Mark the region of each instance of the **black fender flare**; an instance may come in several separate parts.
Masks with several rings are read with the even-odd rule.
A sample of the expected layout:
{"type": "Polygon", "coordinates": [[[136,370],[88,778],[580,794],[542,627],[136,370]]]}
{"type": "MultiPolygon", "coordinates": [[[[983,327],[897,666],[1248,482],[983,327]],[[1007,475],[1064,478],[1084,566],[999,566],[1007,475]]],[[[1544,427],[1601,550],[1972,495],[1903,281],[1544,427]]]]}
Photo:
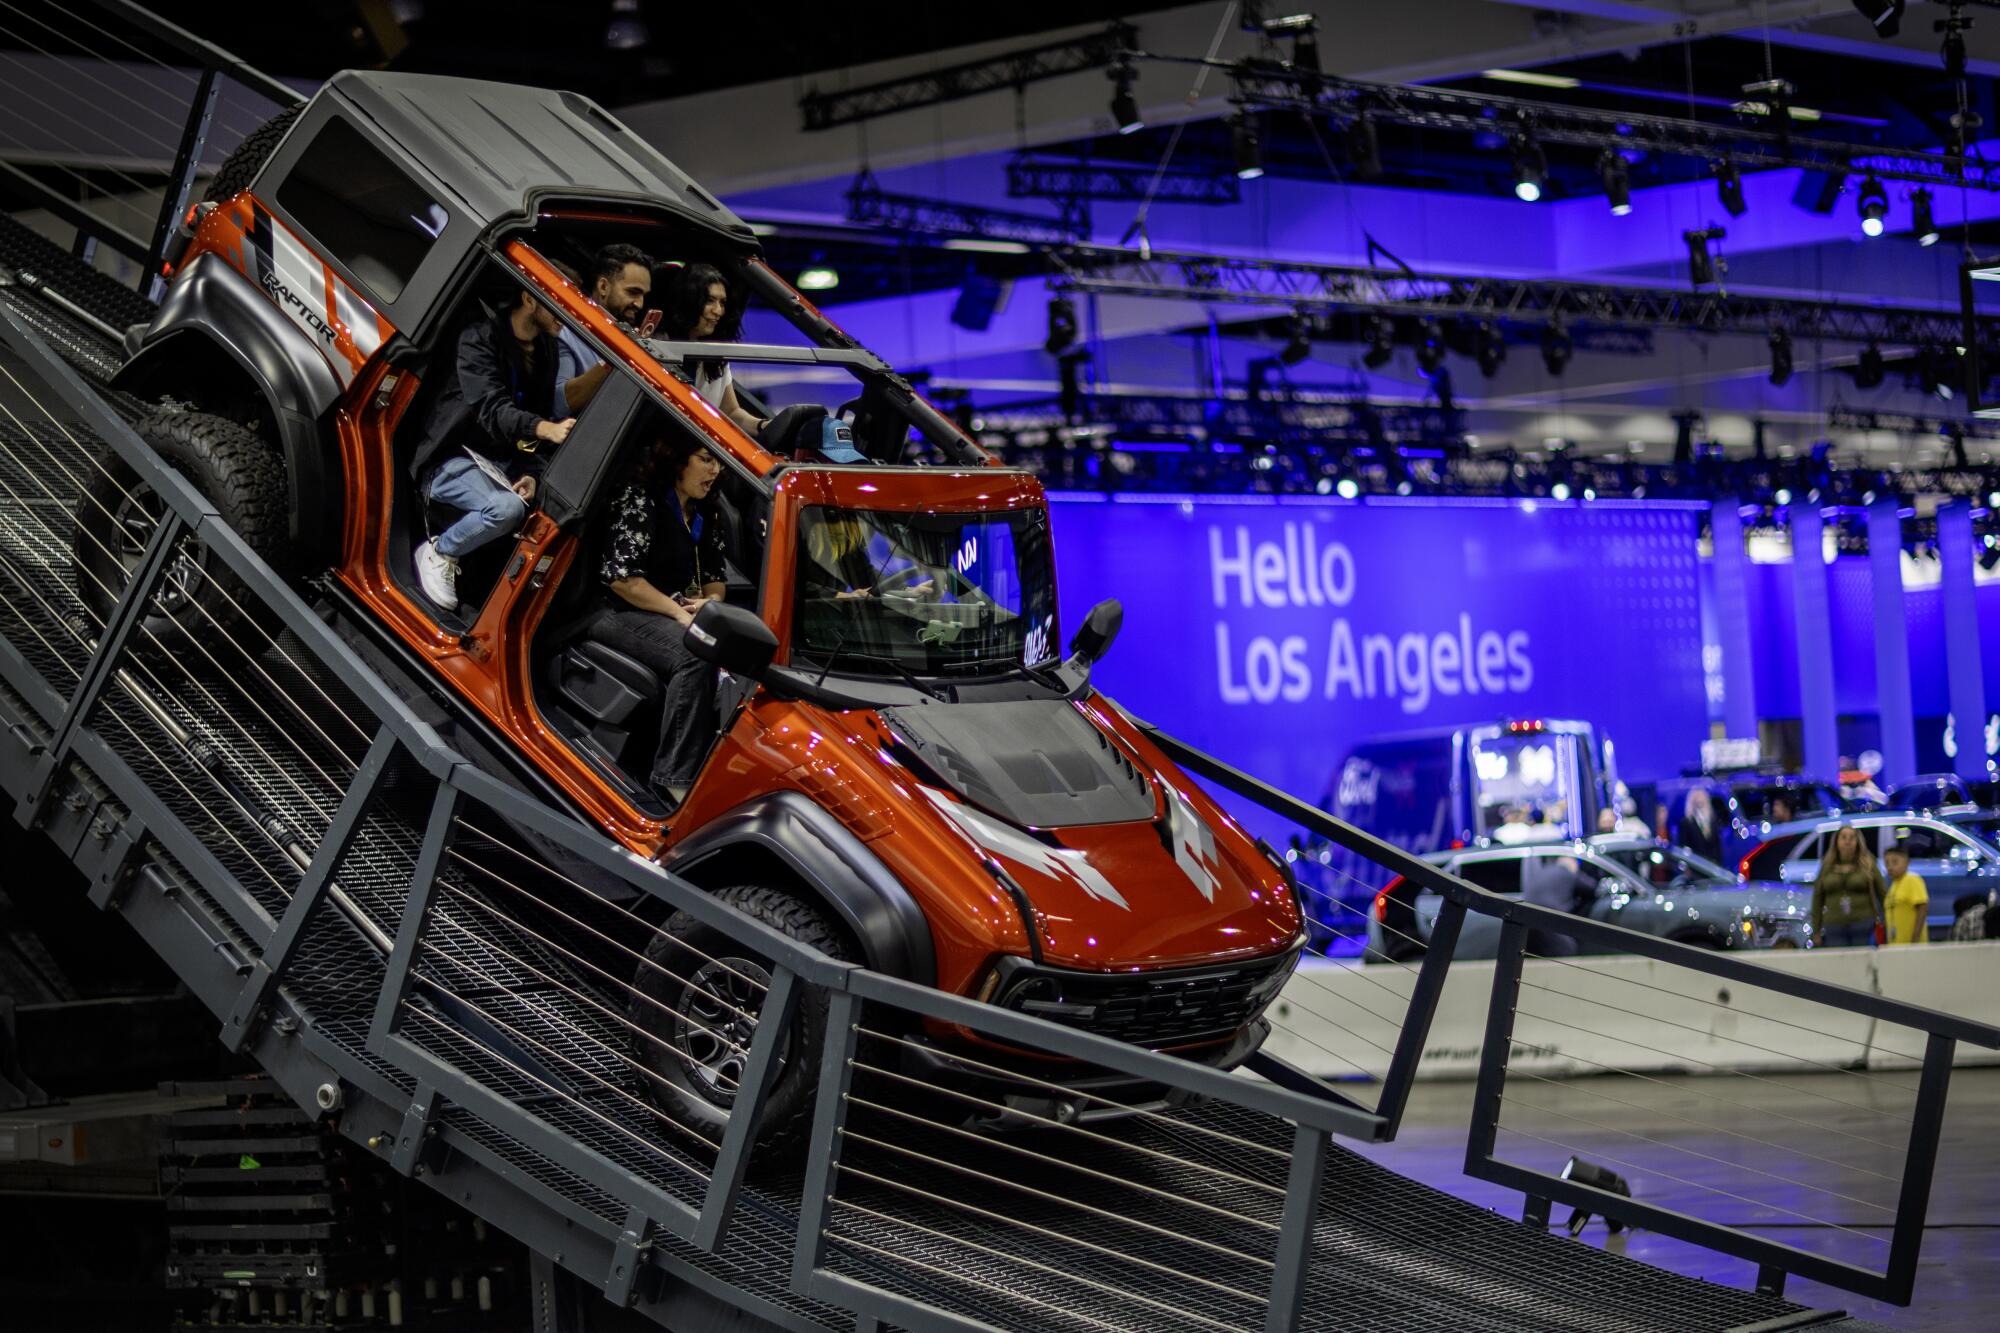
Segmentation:
{"type": "Polygon", "coordinates": [[[929,924],[924,912],[900,880],[831,813],[797,792],[781,791],[751,800],[714,820],[667,851],[661,858],[662,867],[684,877],[699,878],[703,867],[726,862],[730,853],[752,847],[779,860],[833,910],[860,941],[867,966],[889,975],[926,985],[936,984],[936,957],[929,924]]]}
{"type": "Polygon", "coordinates": [[[344,390],[327,359],[250,280],[213,252],[197,256],[178,274],[138,350],[112,378],[111,387],[148,399],[163,395],[182,397],[213,373],[220,355],[255,386],[267,405],[288,480],[290,533],[308,569],[336,557],[343,518],[343,480],[329,426],[330,412],[344,390]]]}

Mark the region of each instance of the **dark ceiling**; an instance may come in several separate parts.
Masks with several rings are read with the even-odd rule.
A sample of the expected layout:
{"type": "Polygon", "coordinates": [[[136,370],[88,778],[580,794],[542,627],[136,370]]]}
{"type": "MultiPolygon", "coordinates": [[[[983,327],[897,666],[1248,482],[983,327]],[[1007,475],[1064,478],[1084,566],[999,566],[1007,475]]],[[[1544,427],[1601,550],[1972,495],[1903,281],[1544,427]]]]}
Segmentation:
{"type": "Polygon", "coordinates": [[[1131,7],[1094,0],[1021,0],[1005,5],[938,4],[931,0],[870,0],[863,23],[853,5],[770,3],[726,6],[726,13],[672,0],[586,0],[558,6],[543,0],[293,0],[277,24],[269,0],[153,0],[149,7],[270,72],[286,77],[323,78],[344,67],[375,66],[579,88],[614,106],[824,71],[992,39],[1031,39],[1054,28],[1108,21],[1131,7]]]}

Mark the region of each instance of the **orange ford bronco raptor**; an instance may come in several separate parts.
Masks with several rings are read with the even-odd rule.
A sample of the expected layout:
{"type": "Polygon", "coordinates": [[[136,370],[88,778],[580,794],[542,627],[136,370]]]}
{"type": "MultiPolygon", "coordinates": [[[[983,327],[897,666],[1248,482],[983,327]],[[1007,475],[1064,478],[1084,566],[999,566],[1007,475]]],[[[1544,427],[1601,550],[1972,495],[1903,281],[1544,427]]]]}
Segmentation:
{"type": "MultiPolygon", "coordinates": [[[[601,109],[578,95],[430,76],[347,72],[243,142],[182,226],[165,300],[114,385],[157,405],[139,429],[275,567],[320,600],[322,613],[470,757],[781,931],[884,972],[1226,1068],[1246,1060],[1264,1037],[1263,1011],[1293,970],[1304,942],[1302,913],[1286,870],[1089,685],[1090,667],[1116,634],[1117,604],[1096,607],[1062,658],[1049,516],[1036,479],[997,463],[771,269],[750,227],[601,109]],[[612,369],[547,465],[522,527],[465,564],[457,610],[444,613],[418,591],[411,556],[431,522],[407,467],[432,399],[453,374],[458,331],[529,292],[612,369]],[[611,502],[635,456],[675,439],[693,441],[721,464],[716,506],[727,535],[728,597],[702,607],[689,639],[722,673],[717,739],[686,796],[673,805],[645,784],[660,702],[651,670],[581,633],[605,596],[597,571],[611,502]],[[634,243],[656,259],[713,264],[771,341],[662,342],[604,311],[562,273],[611,241],[634,243]],[[694,389],[694,362],[725,355],[752,412],[757,383],[852,381],[832,411],[780,412],[754,438],[694,389]],[[849,421],[860,462],[803,461],[786,429],[849,421]]],[[[633,1012],[662,1039],[640,1046],[673,1113],[696,1127],[726,1119],[742,1058],[728,1021],[764,963],[680,914],[657,922],[637,984],[680,1019],[633,1012]]],[[[196,549],[150,608],[156,634],[227,637],[251,613],[196,549]]],[[[805,1004],[763,1126],[771,1134],[808,1105],[824,1005],[805,1004]]],[[[79,506],[79,563],[137,559],[116,515],[136,503],[113,476],[79,506]]],[[[975,1050],[985,1068],[1047,1072],[1049,1064],[942,1027],[910,1034],[906,1062],[939,1079],[953,1062],[926,1052],[975,1050]]],[[[996,1076],[989,1100],[1046,1104],[1047,1084],[996,1076]]],[[[1109,1106],[1058,1105],[1064,1118],[1109,1106]]]]}

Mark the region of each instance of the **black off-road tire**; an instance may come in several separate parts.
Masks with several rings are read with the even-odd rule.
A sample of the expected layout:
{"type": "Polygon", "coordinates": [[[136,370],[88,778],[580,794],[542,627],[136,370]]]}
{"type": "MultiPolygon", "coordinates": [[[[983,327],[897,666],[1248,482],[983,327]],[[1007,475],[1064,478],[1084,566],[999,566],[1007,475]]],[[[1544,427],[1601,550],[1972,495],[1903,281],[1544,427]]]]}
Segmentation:
{"type": "MultiPolygon", "coordinates": [[[[646,1080],[653,1099],[678,1121],[706,1139],[719,1144],[734,1101],[771,971],[769,959],[678,910],[652,938],[634,980],[633,1022],[648,1035],[634,1035],[635,1055],[655,1075],[646,1080]]],[[[792,1153],[804,1144],[817,1083],[819,1058],[827,1034],[827,993],[807,986],[780,1052],[780,1069],[759,1119],[756,1141],[761,1159],[792,1153]]],[[[859,951],[851,937],[823,907],[782,889],[747,883],[718,890],[713,896],[756,920],[839,961],[858,961],[859,951]]]]}
{"type": "MultiPolygon", "coordinates": [[[[225,418],[192,411],[162,409],[139,421],[135,430],[217,507],[226,523],[283,576],[293,573],[284,470],[276,452],[251,429],[225,418]]],[[[254,655],[267,645],[263,634],[276,631],[275,617],[202,541],[183,535],[130,646],[141,653],[244,652],[254,655]]],[[[76,592],[98,627],[110,615],[166,506],[117,454],[106,453],[96,460],[78,498],[72,556],[76,592]]]]}
{"type": "Polygon", "coordinates": [[[263,167],[303,110],[303,103],[281,110],[248,135],[227,155],[210,181],[203,196],[204,202],[222,202],[247,188],[263,167]]]}

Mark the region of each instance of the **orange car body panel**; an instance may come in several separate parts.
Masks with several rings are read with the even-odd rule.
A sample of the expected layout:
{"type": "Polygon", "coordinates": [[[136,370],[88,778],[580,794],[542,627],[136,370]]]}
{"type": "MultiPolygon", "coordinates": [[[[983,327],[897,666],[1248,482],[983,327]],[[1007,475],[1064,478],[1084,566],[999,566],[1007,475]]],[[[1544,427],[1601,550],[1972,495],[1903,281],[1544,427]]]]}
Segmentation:
{"type": "MultiPolygon", "coordinates": [[[[779,791],[798,791],[835,815],[882,860],[919,903],[931,928],[940,988],[971,994],[997,956],[1033,952],[1019,908],[987,866],[996,859],[1033,903],[1042,956],[1051,964],[1099,972],[1230,962],[1293,948],[1303,921],[1281,873],[1242,829],[1108,705],[1093,697],[1073,705],[1152,780],[1155,817],[1139,822],[1040,830],[1018,842],[952,794],[924,786],[891,755],[892,723],[875,709],[837,711],[757,691],[724,732],[683,806],[664,824],[641,813],[542,717],[533,693],[532,645],[561,580],[570,575],[578,540],[538,513],[530,517],[499,581],[465,634],[449,632],[391,575],[391,512],[408,451],[394,446],[418,387],[417,376],[356,352],[368,343],[343,324],[320,344],[344,363],[346,391],[335,416],[348,497],[337,577],[379,621],[618,841],[640,855],[655,856],[745,802],[779,791]],[[1213,843],[1176,850],[1169,835],[1176,803],[1207,826],[1213,843]]],[[[812,506],[949,513],[1014,512],[1046,506],[1037,480],[989,465],[948,468],[793,467],[776,479],[760,612],[779,639],[777,663],[790,662],[796,544],[803,511],[812,506]]],[[[651,357],[533,249],[515,240],[503,252],[520,274],[751,475],[765,478],[781,462],[651,357]]],[[[208,212],[188,253],[216,251],[258,281],[255,228],[280,225],[246,193],[208,212]]],[[[320,264],[328,318],[358,313],[332,269],[320,264]]],[[[381,321],[372,331],[376,347],[394,331],[381,321]]]]}

